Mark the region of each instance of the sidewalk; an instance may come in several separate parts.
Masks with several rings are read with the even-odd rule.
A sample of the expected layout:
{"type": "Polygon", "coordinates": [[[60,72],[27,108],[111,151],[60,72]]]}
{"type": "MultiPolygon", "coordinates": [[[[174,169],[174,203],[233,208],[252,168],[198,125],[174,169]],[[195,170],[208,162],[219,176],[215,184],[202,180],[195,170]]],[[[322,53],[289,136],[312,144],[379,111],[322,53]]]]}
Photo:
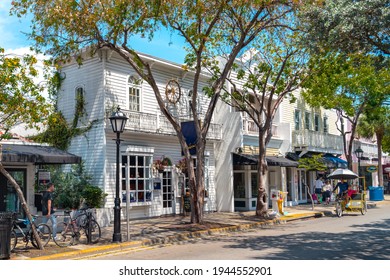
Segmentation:
{"type": "MultiPolygon", "coordinates": [[[[284,215],[267,220],[256,217],[254,211],[229,213],[225,212],[204,213],[204,225],[196,225],[190,224],[190,217],[178,215],[135,220],[129,221],[129,230],[130,238],[127,242],[127,225],[126,221],[122,221],[121,227],[122,239],[122,243],[112,243],[113,230],[113,226],[106,227],[102,228],[102,237],[99,243],[90,245],[84,244],[80,244],[64,248],[60,248],[51,240],[44,250],[38,250],[32,247],[27,250],[20,250],[11,254],[11,260],[25,259],[46,260],[85,259],[92,255],[100,255],[125,250],[129,251],[134,250],[139,250],[148,246],[152,246],[173,243],[182,242],[189,239],[203,236],[250,229],[255,228],[268,227],[272,225],[286,223],[298,219],[306,219],[334,215],[334,205],[316,205],[313,212],[311,204],[307,204],[284,208],[284,215]]],[[[385,195],[384,201],[368,201],[368,209],[372,208],[382,203],[390,203],[390,195],[385,195]]]]}

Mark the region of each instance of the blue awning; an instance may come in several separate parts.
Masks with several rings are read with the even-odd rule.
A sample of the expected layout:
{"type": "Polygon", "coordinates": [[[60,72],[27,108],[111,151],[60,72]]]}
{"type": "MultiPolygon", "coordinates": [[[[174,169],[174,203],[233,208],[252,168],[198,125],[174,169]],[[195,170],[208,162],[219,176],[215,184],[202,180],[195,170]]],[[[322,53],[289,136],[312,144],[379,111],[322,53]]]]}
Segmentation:
{"type": "Polygon", "coordinates": [[[344,160],[338,157],[328,154],[327,154],[323,156],[324,160],[329,163],[335,166],[336,167],[347,167],[348,164],[347,161],[344,160]]]}

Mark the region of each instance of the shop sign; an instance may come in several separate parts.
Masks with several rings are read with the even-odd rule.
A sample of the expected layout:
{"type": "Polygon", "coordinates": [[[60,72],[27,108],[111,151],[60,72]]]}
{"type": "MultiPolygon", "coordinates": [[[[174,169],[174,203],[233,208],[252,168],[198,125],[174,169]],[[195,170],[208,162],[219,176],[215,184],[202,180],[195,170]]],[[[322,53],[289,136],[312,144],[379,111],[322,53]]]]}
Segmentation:
{"type": "Polygon", "coordinates": [[[46,171],[39,171],[38,174],[38,180],[40,185],[44,185],[44,186],[48,183],[49,183],[51,179],[50,172],[46,171]]]}
{"type": "Polygon", "coordinates": [[[377,167],[375,166],[369,166],[365,169],[369,172],[372,173],[377,171],[377,167]]]}

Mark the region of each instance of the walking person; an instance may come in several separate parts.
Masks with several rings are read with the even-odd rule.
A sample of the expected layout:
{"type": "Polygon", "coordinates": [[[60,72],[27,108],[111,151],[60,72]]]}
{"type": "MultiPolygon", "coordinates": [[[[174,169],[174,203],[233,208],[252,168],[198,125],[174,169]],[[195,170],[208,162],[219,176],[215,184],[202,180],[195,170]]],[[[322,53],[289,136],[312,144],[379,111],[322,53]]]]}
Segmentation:
{"type": "Polygon", "coordinates": [[[319,195],[320,197],[320,194],[322,199],[322,188],[324,184],[321,176],[318,176],[315,182],[315,194],[317,195],[318,199],[320,199],[319,195]]]}
{"type": "Polygon", "coordinates": [[[325,202],[325,204],[329,204],[330,203],[332,190],[333,188],[330,182],[330,180],[327,180],[325,183],[324,187],[323,185],[323,195],[325,198],[324,204],[325,202]]]}
{"type": "Polygon", "coordinates": [[[57,220],[55,216],[54,215],[53,194],[55,188],[53,183],[49,183],[47,187],[47,189],[43,194],[41,204],[42,202],[42,207],[43,223],[47,223],[49,219],[50,220],[52,224],[52,234],[54,240],[56,238],[57,230],[57,220]]]}

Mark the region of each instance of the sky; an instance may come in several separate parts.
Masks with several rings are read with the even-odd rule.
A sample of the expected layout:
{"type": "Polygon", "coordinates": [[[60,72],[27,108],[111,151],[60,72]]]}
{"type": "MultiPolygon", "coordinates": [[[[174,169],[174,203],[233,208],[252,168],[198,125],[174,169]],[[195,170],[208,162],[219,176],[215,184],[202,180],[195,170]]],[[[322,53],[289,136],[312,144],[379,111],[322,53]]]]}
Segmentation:
{"type": "MultiPolygon", "coordinates": [[[[30,30],[30,22],[28,18],[22,18],[20,19],[15,16],[10,17],[9,13],[12,0],[0,0],[0,47],[4,48],[6,54],[13,53],[21,55],[28,53],[32,43],[28,41],[27,37],[24,33],[28,33],[30,30]]],[[[147,38],[136,38],[133,46],[137,51],[177,63],[183,63],[185,54],[183,49],[184,41],[180,38],[176,36],[171,37],[168,33],[162,32],[155,35],[154,39],[150,42],[147,38]]]]}

